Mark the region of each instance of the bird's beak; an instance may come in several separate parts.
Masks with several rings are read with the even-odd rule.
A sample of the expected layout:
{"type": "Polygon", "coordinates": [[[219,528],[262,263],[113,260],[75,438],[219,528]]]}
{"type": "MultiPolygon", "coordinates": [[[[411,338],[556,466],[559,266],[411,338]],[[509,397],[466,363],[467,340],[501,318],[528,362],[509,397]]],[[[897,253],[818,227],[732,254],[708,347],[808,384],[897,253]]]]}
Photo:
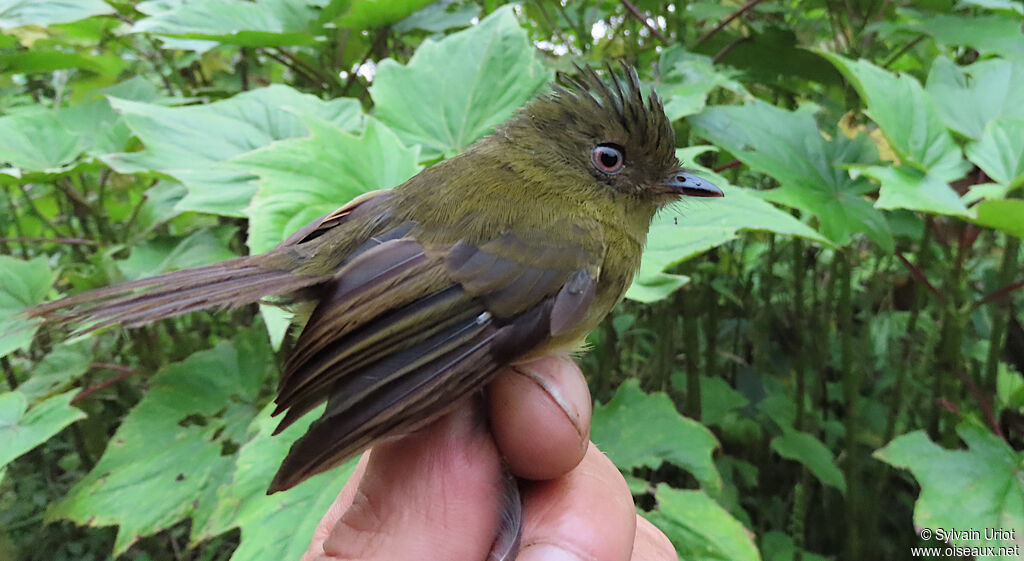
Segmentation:
{"type": "Polygon", "coordinates": [[[663,181],[662,184],[668,191],[674,194],[697,197],[721,197],[725,195],[722,190],[714,184],[691,173],[679,170],[675,172],[663,181]]]}

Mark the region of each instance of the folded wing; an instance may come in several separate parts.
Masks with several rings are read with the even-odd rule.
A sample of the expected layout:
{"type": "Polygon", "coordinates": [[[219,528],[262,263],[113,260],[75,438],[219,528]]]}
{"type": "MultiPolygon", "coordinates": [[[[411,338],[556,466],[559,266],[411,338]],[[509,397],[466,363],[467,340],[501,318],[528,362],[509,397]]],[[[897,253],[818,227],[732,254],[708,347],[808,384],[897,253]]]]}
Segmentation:
{"type": "Polygon", "coordinates": [[[326,400],[326,411],[293,446],[273,482],[269,492],[284,490],[359,453],[382,437],[409,432],[450,410],[463,397],[483,387],[499,369],[582,318],[593,297],[599,259],[578,246],[526,240],[509,232],[478,245],[462,241],[441,246],[417,242],[414,225],[403,225],[374,237],[375,245],[348,262],[328,285],[297,343],[281,381],[276,413],[284,413],[279,431],[326,400]]]}

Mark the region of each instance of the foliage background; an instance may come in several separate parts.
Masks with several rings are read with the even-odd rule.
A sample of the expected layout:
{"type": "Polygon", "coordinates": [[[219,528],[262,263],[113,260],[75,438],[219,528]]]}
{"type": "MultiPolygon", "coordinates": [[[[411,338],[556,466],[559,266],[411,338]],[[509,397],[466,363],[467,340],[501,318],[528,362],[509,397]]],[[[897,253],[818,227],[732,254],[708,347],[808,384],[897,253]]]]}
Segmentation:
{"type": "Polygon", "coordinates": [[[909,559],[911,546],[947,544],[918,537],[922,528],[1013,528],[1018,541],[956,540],[957,546],[1020,545],[1024,539],[1024,339],[1020,237],[1024,236],[1024,7],[1012,0],[849,0],[709,2],[531,0],[510,6],[491,0],[292,0],[122,1],[0,0],[0,367],[7,387],[0,399],[0,559],[296,559],[349,470],[335,469],[283,494],[263,495],[274,468],[303,425],[271,439],[268,403],[289,337],[284,315],[272,307],[187,316],[140,329],[75,338],[25,323],[19,311],[45,300],[116,282],[267,249],[298,226],[366,190],[394,185],[430,163],[457,153],[514,112],[554,74],[575,64],[627,59],[666,100],[684,160],[725,187],[725,199],[679,204],[653,225],[643,268],[627,299],[592,337],[594,350],[582,359],[598,401],[592,436],[624,472],[642,512],[670,536],[682,559],[909,559]]]}

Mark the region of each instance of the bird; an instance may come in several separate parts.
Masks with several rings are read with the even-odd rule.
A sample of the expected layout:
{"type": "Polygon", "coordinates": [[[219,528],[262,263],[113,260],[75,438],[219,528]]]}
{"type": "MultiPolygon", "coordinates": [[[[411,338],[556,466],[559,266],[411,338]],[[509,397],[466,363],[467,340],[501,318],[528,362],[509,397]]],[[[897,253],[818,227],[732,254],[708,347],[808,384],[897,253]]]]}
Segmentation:
{"type": "Polygon", "coordinates": [[[280,377],[274,415],[282,416],[275,435],[326,401],[324,412],[292,446],[271,483],[267,493],[282,491],[351,458],[389,436],[409,433],[429,423],[484,387],[501,368],[549,354],[574,352],[623,296],[638,269],[650,222],[658,211],[683,197],[720,197],[723,190],[682,167],[675,154],[675,134],[657,93],[644,94],[635,68],[624,64],[619,73],[606,66],[606,79],[590,66],[576,66],[574,73],[560,73],[546,91],[457,156],[440,161],[394,188],[366,193],[301,228],[270,251],[88,291],[28,309],[27,316],[92,332],[114,324],[130,328],[198,310],[239,306],[268,301],[304,309],[307,318],[280,377]]]}

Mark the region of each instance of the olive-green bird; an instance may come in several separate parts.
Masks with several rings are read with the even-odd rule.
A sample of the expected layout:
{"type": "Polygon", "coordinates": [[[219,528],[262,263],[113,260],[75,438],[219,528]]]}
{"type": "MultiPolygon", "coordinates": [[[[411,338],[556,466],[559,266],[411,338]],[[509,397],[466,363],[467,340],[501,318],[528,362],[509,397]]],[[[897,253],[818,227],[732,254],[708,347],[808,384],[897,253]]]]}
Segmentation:
{"type": "Polygon", "coordinates": [[[326,400],[326,411],[291,448],[268,492],[285,490],[356,455],[386,436],[405,433],[432,421],[487,384],[502,366],[543,355],[575,349],[621,298],[638,269],[650,222],[657,210],[683,196],[722,196],[719,188],[683,170],[675,155],[675,134],[655,93],[644,99],[635,70],[627,67],[624,80],[613,76],[606,85],[590,67],[571,77],[562,74],[550,90],[460,155],[438,163],[393,189],[368,193],[304,227],[268,253],[175,272],[79,294],[31,309],[29,315],[95,329],[115,323],[130,327],[206,308],[249,304],[268,297],[315,304],[281,377],[276,414],[284,413],[278,432],[326,400]]]}

